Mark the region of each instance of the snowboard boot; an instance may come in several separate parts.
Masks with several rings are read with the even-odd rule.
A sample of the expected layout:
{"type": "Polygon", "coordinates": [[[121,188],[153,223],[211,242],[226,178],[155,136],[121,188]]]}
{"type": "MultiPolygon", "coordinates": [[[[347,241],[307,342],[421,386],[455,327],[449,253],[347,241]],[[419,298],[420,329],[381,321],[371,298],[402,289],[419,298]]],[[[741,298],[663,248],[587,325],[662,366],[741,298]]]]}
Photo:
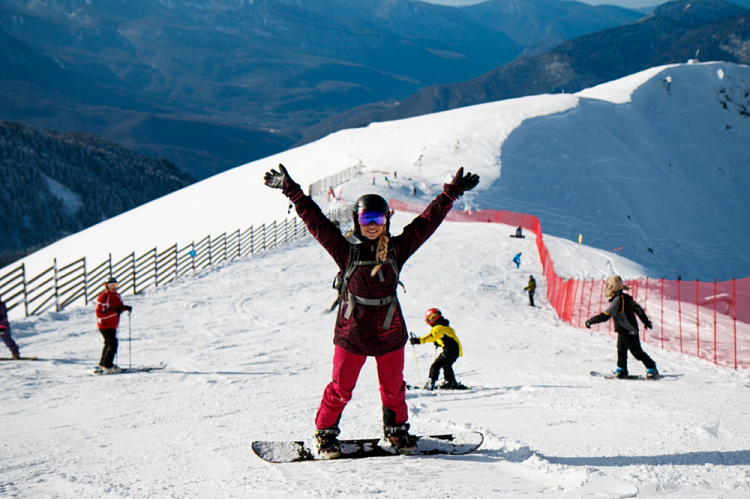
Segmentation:
{"type": "Polygon", "coordinates": [[[315,435],[317,443],[319,456],[325,459],[334,459],[339,457],[341,453],[340,444],[337,437],[340,433],[339,427],[335,426],[330,428],[316,430],[315,435]]]}
{"type": "Polygon", "coordinates": [[[657,379],[659,375],[658,371],[655,366],[654,368],[651,368],[647,369],[646,379],[657,379]]]}
{"type": "Polygon", "coordinates": [[[408,433],[410,426],[408,423],[404,423],[396,426],[384,426],[384,430],[385,438],[396,451],[400,454],[409,454],[415,451],[417,446],[417,437],[408,433]]]}
{"type": "Polygon", "coordinates": [[[628,377],[628,371],[622,368],[618,367],[613,373],[617,379],[624,379],[628,377]]]}
{"type": "Polygon", "coordinates": [[[11,358],[13,359],[11,360],[19,360],[21,359],[20,354],[15,353],[17,354],[12,354],[11,358]]]}
{"type": "Polygon", "coordinates": [[[431,391],[435,389],[435,387],[436,381],[430,378],[425,384],[423,388],[423,389],[431,391]]]}
{"type": "Polygon", "coordinates": [[[451,382],[445,381],[440,385],[440,389],[457,390],[464,390],[469,388],[460,382],[451,382]]]}

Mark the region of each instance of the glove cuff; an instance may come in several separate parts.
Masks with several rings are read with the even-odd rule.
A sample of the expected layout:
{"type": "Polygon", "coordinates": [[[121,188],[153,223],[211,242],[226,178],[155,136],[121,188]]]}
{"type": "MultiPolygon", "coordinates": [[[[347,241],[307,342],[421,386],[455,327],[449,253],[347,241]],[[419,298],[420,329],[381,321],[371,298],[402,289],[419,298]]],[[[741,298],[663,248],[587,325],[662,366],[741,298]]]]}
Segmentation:
{"type": "Polygon", "coordinates": [[[452,183],[446,183],[443,187],[443,192],[450,197],[452,201],[457,200],[463,193],[463,189],[460,187],[452,183]]]}
{"type": "Polygon", "coordinates": [[[282,186],[282,193],[287,197],[294,201],[298,200],[303,194],[300,185],[293,181],[286,179],[282,186]]]}

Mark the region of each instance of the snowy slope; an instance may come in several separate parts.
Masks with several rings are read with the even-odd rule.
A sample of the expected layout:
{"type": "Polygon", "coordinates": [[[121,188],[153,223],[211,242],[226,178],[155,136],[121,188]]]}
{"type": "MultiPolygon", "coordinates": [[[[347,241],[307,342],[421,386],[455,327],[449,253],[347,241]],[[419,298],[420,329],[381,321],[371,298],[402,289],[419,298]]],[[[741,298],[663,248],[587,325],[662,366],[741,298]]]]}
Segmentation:
{"type": "Polygon", "coordinates": [[[750,117],[740,114],[742,105],[749,110],[750,68],[731,64],[709,63],[659,67],[573,95],[544,95],[508,100],[338,132],[314,143],[251,163],[188,187],[55,243],[24,259],[30,276],[50,266],[54,257],[63,264],[87,255],[89,262],[102,262],[110,252],[116,260],[133,251],[139,254],[154,247],[165,248],[286,217],[287,201],[262,186],[262,174],[282,161],[302,186],[361,163],[368,175],[361,181],[344,187],[344,197],[350,200],[372,189],[372,176],[385,196],[412,199],[413,186],[418,188],[418,198],[426,202],[462,164],[483,176],[479,188],[465,197],[465,207],[507,209],[538,215],[546,232],[575,242],[583,232],[585,244],[609,251],[624,245],[623,255],[648,267],[650,277],[720,279],[750,276],[750,258],[745,250],[750,242],[747,193],[750,187],[750,117]],[[663,81],[668,75],[673,81],[668,95],[663,81]],[[391,180],[393,189],[385,189],[384,176],[391,180]]]}
{"type": "MultiPolygon", "coordinates": [[[[609,381],[590,377],[589,370],[610,370],[615,364],[615,338],[574,328],[558,321],[544,298],[543,279],[537,296],[540,307],[531,309],[522,290],[530,273],[541,273],[532,238],[520,241],[507,237],[513,227],[482,224],[445,223],[407,264],[402,276],[408,290],[401,297],[409,329],[419,335],[428,332],[421,318],[427,307],[440,306],[458,332],[466,354],[455,364],[458,380],[481,387],[477,391],[453,394],[408,394],[410,420],[416,432],[481,430],[487,438],[479,452],[464,457],[406,457],[283,465],[266,464],[251,453],[250,442],[256,439],[310,439],[319,398],[329,379],[334,315],[323,313],[335,296],[329,286],[336,265],[311,237],[273,253],[262,254],[126,300],[132,306],[132,363],[139,364],[168,363],[164,372],[103,377],[87,377],[102,348],[90,307],[14,322],[16,335],[25,353],[41,355],[39,362],[1,363],[0,420],[1,431],[0,496],[31,498],[67,497],[84,498],[364,497],[405,498],[482,497],[668,497],[742,498],[750,494],[749,376],[645,345],[665,375],[682,375],[657,382],[609,381]],[[519,251],[525,255],[520,271],[505,257],[519,251]]],[[[369,360],[342,420],[343,437],[378,436],[381,411],[373,360],[369,360]]],[[[406,381],[423,382],[435,352],[430,345],[406,346],[406,381]]],[[[121,328],[120,365],[128,365],[127,318],[121,328]]],[[[396,225],[403,225],[412,215],[396,214],[396,225]]],[[[642,372],[643,367],[631,359],[631,372],[642,372]]],[[[571,252],[572,268],[581,257],[571,252]]]]}
{"type": "MultiPolygon", "coordinates": [[[[103,345],[89,306],[27,319],[13,318],[14,334],[24,354],[41,356],[39,362],[0,362],[3,389],[0,393],[0,497],[407,497],[747,497],[750,493],[749,373],[715,367],[703,361],[644,345],[667,378],[659,382],[620,382],[591,378],[589,370],[609,371],[615,365],[615,338],[564,325],[545,301],[544,279],[538,279],[537,308],[529,308],[523,288],[530,274],[541,275],[532,234],[520,241],[507,237],[515,228],[497,225],[445,223],[408,263],[401,276],[408,290],[400,296],[411,332],[426,334],[421,316],[428,307],[440,306],[458,332],[466,354],[456,365],[457,378],[479,390],[460,394],[408,394],[410,420],[416,433],[478,429],[488,437],[480,451],[465,457],[394,458],[271,466],[251,455],[251,440],[311,438],[314,415],[331,370],[333,316],[324,312],[335,296],[329,286],[336,269],[330,257],[311,238],[125,299],[135,310],[121,325],[119,365],[168,363],[164,372],[104,377],[89,376],[103,345]],[[520,271],[509,260],[519,250],[524,254],[520,271]]],[[[547,95],[500,102],[337,133],[318,142],[235,169],[103,223],[26,258],[29,267],[47,267],[55,256],[63,262],[86,255],[93,260],[190,240],[285,217],[288,203],[279,192],[262,187],[262,172],[283,161],[302,185],[361,163],[369,172],[343,186],[343,196],[350,201],[366,191],[396,197],[429,201],[461,164],[483,176],[479,189],[465,196],[462,208],[502,208],[515,199],[528,199],[543,225],[565,227],[556,201],[579,186],[581,176],[549,170],[560,192],[543,183],[549,203],[530,193],[531,181],[503,195],[502,183],[519,178],[518,168],[505,153],[516,135],[531,137],[542,120],[580,125],[583,113],[608,121],[620,117],[632,127],[615,126],[621,135],[591,134],[590,157],[611,159],[623,133],[651,152],[675,153],[678,141],[651,141],[650,112],[666,71],[677,81],[696,79],[695,95],[712,82],[747,80],[749,68],[720,64],[668,67],[574,95],[547,95]]],[[[583,230],[586,244],[597,234],[613,236],[606,249],[635,226],[605,218],[615,204],[578,203],[572,196],[569,203],[577,208],[562,239],[544,235],[559,274],[580,277],[659,275],[667,270],[658,259],[643,267],[621,256],[573,243],[591,210],[601,209],[597,230],[583,230]]],[[[342,421],[343,437],[378,436],[381,410],[373,361],[369,361],[342,421]]],[[[406,379],[412,383],[424,379],[435,352],[430,346],[406,347],[406,379]]],[[[748,150],[720,139],[721,151],[710,145],[684,147],[699,154],[741,160],[748,150]]],[[[566,152],[554,141],[525,152],[535,168],[566,152]]],[[[704,255],[685,237],[674,259],[693,253],[684,274],[702,269],[704,255]]],[[[675,236],[702,227],[691,211],[674,211],[675,236]]],[[[712,204],[736,199],[704,182],[706,213],[711,216],[721,211],[712,204]]],[[[739,245],[726,250],[726,268],[742,267],[739,245]]],[[[634,183],[644,168],[622,170],[621,184],[634,183]]],[[[724,111],[705,105],[705,122],[715,124],[724,111]]],[[[731,188],[742,189],[746,171],[737,167],[731,188]]],[[[415,215],[395,213],[394,233],[415,215]]],[[[730,123],[741,139],[747,132],[747,120],[730,123]]],[[[744,236],[745,215],[732,229],[739,242],[744,236]]],[[[687,132],[695,132],[696,120],[686,115],[687,132]]],[[[630,371],[641,373],[643,368],[631,358],[630,371]]],[[[665,200],[676,201],[665,182],[665,200]]]]}

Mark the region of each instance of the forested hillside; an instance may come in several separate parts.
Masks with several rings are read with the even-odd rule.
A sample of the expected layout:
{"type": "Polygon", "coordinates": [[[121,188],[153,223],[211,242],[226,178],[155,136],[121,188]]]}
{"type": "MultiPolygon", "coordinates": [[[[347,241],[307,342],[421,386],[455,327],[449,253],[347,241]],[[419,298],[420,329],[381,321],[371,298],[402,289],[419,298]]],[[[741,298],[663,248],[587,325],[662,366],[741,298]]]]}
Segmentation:
{"type": "Polygon", "coordinates": [[[33,250],[193,183],[195,179],[179,170],[174,164],[166,160],[149,158],[91,134],[44,131],[14,122],[0,121],[0,266],[5,265],[33,250]]]}

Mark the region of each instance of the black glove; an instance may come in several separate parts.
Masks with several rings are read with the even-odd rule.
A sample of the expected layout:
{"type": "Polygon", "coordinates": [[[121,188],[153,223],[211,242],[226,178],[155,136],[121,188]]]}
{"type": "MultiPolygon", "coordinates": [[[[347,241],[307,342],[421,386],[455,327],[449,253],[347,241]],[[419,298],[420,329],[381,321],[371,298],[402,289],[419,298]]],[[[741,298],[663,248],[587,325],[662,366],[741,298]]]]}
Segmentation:
{"type": "Polygon", "coordinates": [[[644,327],[647,329],[653,329],[653,325],[651,321],[650,320],[646,320],[644,323],[644,327]]]}
{"type": "Polygon", "coordinates": [[[592,324],[591,320],[590,319],[585,321],[585,327],[588,329],[590,329],[592,324]]]}
{"type": "Polygon", "coordinates": [[[462,166],[457,172],[454,178],[450,183],[444,184],[444,192],[455,199],[461,196],[465,192],[474,188],[479,184],[479,176],[469,172],[464,175],[464,170],[462,166]]]}
{"type": "Polygon", "coordinates": [[[410,343],[413,345],[420,344],[420,340],[419,338],[415,336],[411,336],[410,339],[410,343]]]}
{"type": "Polygon", "coordinates": [[[285,178],[289,175],[286,169],[282,164],[279,164],[280,172],[273,169],[266,173],[264,177],[265,185],[271,188],[282,189],[285,178]]]}
{"type": "Polygon", "coordinates": [[[288,197],[290,197],[301,190],[300,186],[292,179],[283,164],[279,164],[279,171],[272,169],[264,175],[264,181],[266,186],[273,188],[282,189],[282,192],[288,197]]]}
{"type": "Polygon", "coordinates": [[[123,305],[122,309],[128,312],[128,313],[132,312],[132,306],[124,305],[123,305]]]}

